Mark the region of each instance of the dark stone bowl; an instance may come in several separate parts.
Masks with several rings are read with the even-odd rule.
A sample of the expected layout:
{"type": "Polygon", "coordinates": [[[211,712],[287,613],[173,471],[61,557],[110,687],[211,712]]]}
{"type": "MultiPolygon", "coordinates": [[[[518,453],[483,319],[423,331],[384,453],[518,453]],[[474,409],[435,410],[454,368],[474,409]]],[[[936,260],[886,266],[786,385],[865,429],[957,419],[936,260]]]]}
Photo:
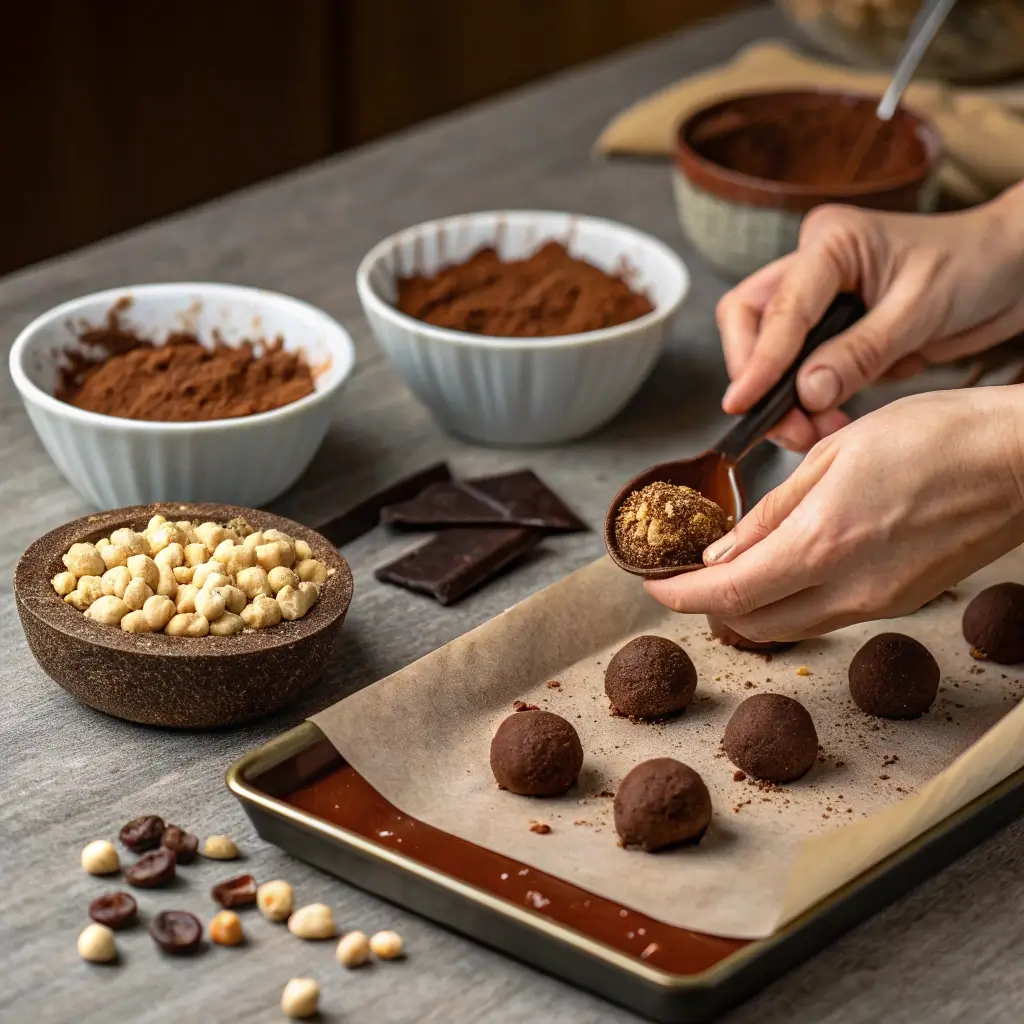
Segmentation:
{"type": "Polygon", "coordinates": [[[27,549],[15,568],[14,593],[23,628],[34,657],[51,678],[84,703],[116,717],[148,725],[195,728],[224,727],[258,718],[283,707],[316,681],[324,668],[353,596],[353,576],[347,563],[325,538],[293,521],[255,510],[221,505],[163,503],[114,510],[73,521],[43,536],[27,549]],[[97,540],[126,525],[141,531],[156,513],[173,520],[189,519],[222,523],[241,515],[256,529],[278,529],[309,544],[315,557],[335,571],[321,588],[319,602],[302,619],[228,637],[183,638],[156,634],[132,634],[93,622],[67,604],[52,589],[51,578],[64,569],[61,557],[73,543],[97,540]]]}

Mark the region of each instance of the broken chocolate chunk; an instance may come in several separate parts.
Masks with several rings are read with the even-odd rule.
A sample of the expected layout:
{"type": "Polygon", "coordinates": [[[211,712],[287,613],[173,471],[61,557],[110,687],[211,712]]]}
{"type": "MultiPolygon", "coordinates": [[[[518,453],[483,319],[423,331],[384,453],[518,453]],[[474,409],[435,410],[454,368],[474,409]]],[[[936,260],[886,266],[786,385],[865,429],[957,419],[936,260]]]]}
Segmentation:
{"type": "Polygon", "coordinates": [[[451,605],[476,588],[491,580],[510,564],[536,546],[543,536],[536,531],[520,528],[464,528],[443,531],[419,548],[376,570],[375,577],[380,580],[430,595],[442,605],[451,605]]]}
{"type": "Polygon", "coordinates": [[[431,485],[451,480],[451,473],[446,463],[437,463],[398,481],[373,494],[358,504],[314,529],[337,547],[344,545],[367,533],[378,525],[381,511],[384,507],[404,502],[418,494],[431,485]]]}
{"type": "Polygon", "coordinates": [[[471,480],[433,483],[409,500],[387,506],[381,510],[381,522],[406,527],[479,526],[515,525],[562,532],[583,531],[587,526],[531,470],[516,472],[471,480]]]}

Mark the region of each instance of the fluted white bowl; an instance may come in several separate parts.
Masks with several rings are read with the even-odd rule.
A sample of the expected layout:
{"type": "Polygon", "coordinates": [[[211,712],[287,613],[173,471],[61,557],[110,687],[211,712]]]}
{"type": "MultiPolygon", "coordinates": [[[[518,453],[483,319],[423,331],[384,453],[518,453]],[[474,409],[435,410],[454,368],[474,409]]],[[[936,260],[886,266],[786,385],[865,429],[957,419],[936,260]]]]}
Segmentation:
{"type": "Polygon", "coordinates": [[[662,242],[629,227],[602,219],[563,213],[523,211],[495,211],[456,216],[420,224],[385,238],[365,256],[356,274],[359,298],[374,335],[407,385],[449,432],[486,444],[505,445],[553,444],[579,438],[602,426],[623,408],[651,372],[664,343],[668,325],[689,291],[689,274],[680,257],[662,242]],[[435,271],[467,258],[484,246],[494,246],[503,259],[522,259],[550,240],[562,241],[572,254],[612,273],[625,273],[631,285],[649,296],[655,310],[631,322],[590,332],[546,338],[498,338],[435,327],[399,312],[395,305],[398,277],[435,271]]]}
{"type": "Polygon", "coordinates": [[[264,506],[294,483],[308,465],[328,430],[333,402],[351,372],[355,356],[353,343],[344,328],[322,311],[296,299],[258,289],[210,283],[169,283],[120,288],[88,295],[55,307],[29,324],[16,338],[10,354],[10,372],[38,437],[59,469],[80,494],[100,509],[167,501],[211,502],[252,507],[264,506]],[[197,422],[151,422],[108,416],[79,409],[53,397],[67,350],[84,350],[76,336],[79,323],[101,324],[113,305],[122,300],[130,302],[123,315],[141,334],[159,343],[172,331],[191,330],[206,344],[216,334],[225,344],[236,345],[247,339],[281,337],[287,351],[303,351],[314,370],[315,393],[279,409],[244,417],[197,422]]]}

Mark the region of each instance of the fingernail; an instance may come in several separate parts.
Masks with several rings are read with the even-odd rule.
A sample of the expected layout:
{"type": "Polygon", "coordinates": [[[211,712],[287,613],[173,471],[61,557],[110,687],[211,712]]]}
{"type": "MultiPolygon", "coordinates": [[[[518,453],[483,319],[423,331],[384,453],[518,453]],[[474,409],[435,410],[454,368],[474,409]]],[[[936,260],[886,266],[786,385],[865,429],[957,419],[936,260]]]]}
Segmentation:
{"type": "Polygon", "coordinates": [[[706,548],[703,554],[703,559],[705,566],[710,565],[716,562],[726,555],[733,547],[735,543],[735,537],[731,532],[710,545],[706,548]]]}
{"type": "Polygon", "coordinates": [[[838,401],[841,391],[841,382],[837,374],[833,369],[826,367],[820,367],[812,370],[804,377],[799,386],[800,394],[805,406],[815,411],[823,411],[830,408],[838,401]]]}

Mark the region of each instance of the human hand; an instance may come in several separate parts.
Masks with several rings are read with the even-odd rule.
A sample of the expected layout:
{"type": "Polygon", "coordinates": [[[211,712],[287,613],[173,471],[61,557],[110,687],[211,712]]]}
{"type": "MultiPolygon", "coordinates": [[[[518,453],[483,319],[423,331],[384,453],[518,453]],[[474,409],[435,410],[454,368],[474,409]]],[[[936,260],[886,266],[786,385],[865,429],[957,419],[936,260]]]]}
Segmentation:
{"type": "Polygon", "coordinates": [[[808,332],[840,291],[859,292],[870,310],[865,317],[810,356],[797,376],[801,407],[784,417],[769,436],[784,447],[801,452],[850,422],[839,406],[866,385],[885,376],[907,377],[930,364],[954,360],[990,348],[1024,329],[1024,187],[1017,187],[990,203],[967,212],[934,216],[880,213],[841,206],[816,207],[804,220],[797,250],[758,271],[724,296],[716,312],[731,383],[721,403],[728,414],[744,413],[777,382],[796,357],[808,332]]]}
{"type": "Polygon", "coordinates": [[[644,585],[658,601],[679,612],[711,614],[750,640],[796,640],[816,636],[856,622],[907,614],[1024,541],[1024,386],[929,393],[904,399],[865,416],[817,444],[792,476],[763,499],[736,527],[704,552],[705,569],[644,585]]]}

